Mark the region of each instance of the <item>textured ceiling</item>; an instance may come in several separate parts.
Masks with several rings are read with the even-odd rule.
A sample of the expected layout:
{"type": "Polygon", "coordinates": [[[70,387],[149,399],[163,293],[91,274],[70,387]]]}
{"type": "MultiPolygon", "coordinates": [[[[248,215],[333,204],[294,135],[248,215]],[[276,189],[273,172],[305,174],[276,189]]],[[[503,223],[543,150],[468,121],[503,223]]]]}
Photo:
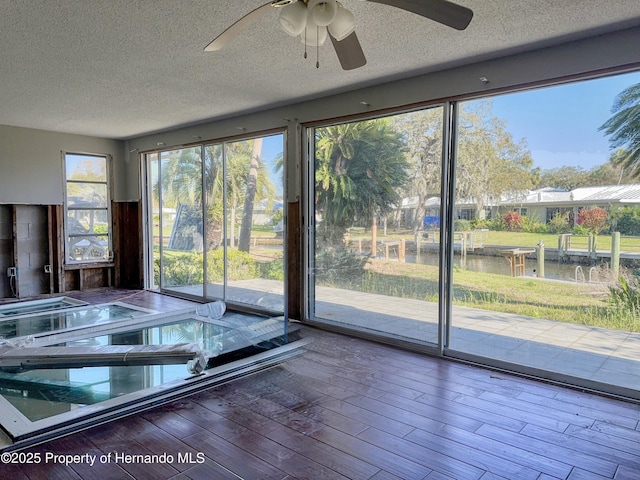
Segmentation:
{"type": "Polygon", "coordinates": [[[343,0],[343,4],[355,14],[358,25],[357,33],[369,63],[364,68],[343,72],[329,43],[319,49],[320,69],[315,69],[315,48],[310,52],[311,60],[303,60],[303,45],[279,29],[275,10],[220,51],[207,53],[202,49],[225,28],[267,0],[0,0],[0,124],[115,138],[129,138],[146,133],[321,96],[395,79],[574,39],[640,25],[640,3],[636,0],[455,0],[475,12],[471,25],[462,33],[393,7],[354,0],[343,0]]]}

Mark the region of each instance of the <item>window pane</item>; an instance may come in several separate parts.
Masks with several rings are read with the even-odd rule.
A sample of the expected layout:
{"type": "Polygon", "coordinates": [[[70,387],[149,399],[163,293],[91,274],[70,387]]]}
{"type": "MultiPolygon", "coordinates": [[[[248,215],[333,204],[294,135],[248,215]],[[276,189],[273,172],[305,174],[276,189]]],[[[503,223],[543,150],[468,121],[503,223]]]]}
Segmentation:
{"type": "Polygon", "coordinates": [[[469,232],[465,250],[457,254],[453,276],[454,292],[450,347],[457,352],[489,358],[491,363],[506,363],[540,371],[555,379],[576,378],[575,383],[595,388],[639,390],[640,352],[634,345],[640,340],[637,304],[634,310],[632,297],[638,298],[637,256],[640,251],[640,239],[634,231],[640,211],[633,198],[640,198],[640,186],[633,177],[637,172],[627,161],[626,144],[615,144],[620,150],[610,150],[610,138],[602,127],[613,114],[611,109],[622,90],[640,83],[639,72],[460,103],[456,190],[457,233],[469,232]],[[616,240],[621,233],[626,241],[616,240]]]}
{"type": "Polygon", "coordinates": [[[162,202],[160,209],[163,227],[162,274],[162,287],[188,295],[203,296],[203,231],[202,208],[202,171],[201,150],[199,146],[184,149],[162,152],[160,156],[160,176],[158,185],[162,202]]]}
{"type": "Polygon", "coordinates": [[[440,182],[441,174],[443,109],[439,107],[426,110],[378,119],[317,128],[314,132],[315,148],[313,183],[308,190],[315,192],[309,216],[315,220],[312,241],[313,255],[309,273],[312,292],[311,314],[315,319],[414,342],[436,344],[438,331],[440,215],[440,182]]]}
{"type": "Polygon", "coordinates": [[[66,262],[73,263],[107,261],[111,259],[111,243],[110,194],[108,180],[107,157],[101,156],[74,154],[65,154],[66,189],[65,194],[65,210],[66,262]]]}
{"type": "Polygon", "coordinates": [[[67,234],[71,236],[95,234],[108,234],[109,230],[108,214],[108,210],[98,210],[90,209],[86,210],[69,210],[67,213],[67,234]]]}
{"type": "MultiPolygon", "coordinates": [[[[280,134],[271,136],[226,143],[225,147],[226,236],[226,299],[232,302],[255,306],[274,312],[284,312],[284,295],[283,196],[284,180],[283,158],[284,136],[280,134]]],[[[214,260],[218,254],[213,252],[210,258],[211,274],[220,273],[214,260]]]]}
{"type": "Polygon", "coordinates": [[[153,235],[154,283],[172,291],[256,307],[267,312],[281,314],[284,310],[284,164],[284,134],[269,136],[224,143],[204,145],[204,164],[200,162],[201,146],[146,156],[149,163],[150,197],[153,235]]]}
{"type": "Polygon", "coordinates": [[[207,255],[207,296],[213,299],[224,299],[224,278],[225,272],[224,259],[225,245],[226,241],[224,223],[225,214],[224,209],[224,185],[223,144],[205,145],[205,169],[206,207],[207,255]]]}
{"type": "Polygon", "coordinates": [[[67,203],[68,209],[83,208],[107,208],[108,204],[108,187],[106,184],[84,183],[79,183],[69,181],[71,182],[67,182],[67,203]]]}
{"type": "Polygon", "coordinates": [[[68,259],[73,262],[81,262],[88,261],[105,260],[109,259],[109,239],[108,235],[86,235],[82,236],[69,236],[67,239],[67,245],[68,259]]]}
{"type": "Polygon", "coordinates": [[[102,182],[107,183],[107,161],[106,157],[100,156],[81,155],[73,154],[68,154],[65,156],[66,166],[66,176],[67,180],[86,181],[102,182]]]}

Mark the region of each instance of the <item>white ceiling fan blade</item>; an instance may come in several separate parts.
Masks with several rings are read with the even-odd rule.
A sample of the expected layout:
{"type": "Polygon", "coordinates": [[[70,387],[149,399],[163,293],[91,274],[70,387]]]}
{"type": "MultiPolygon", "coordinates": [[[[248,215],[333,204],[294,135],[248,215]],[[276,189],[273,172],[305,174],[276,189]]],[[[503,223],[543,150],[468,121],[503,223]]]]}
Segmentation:
{"type": "Polygon", "coordinates": [[[263,17],[271,10],[273,2],[269,1],[269,2],[255,9],[243,17],[228,28],[205,47],[204,50],[208,52],[220,50],[230,42],[234,38],[263,17]]]}
{"type": "Polygon", "coordinates": [[[464,30],[469,24],[473,16],[473,11],[467,8],[445,0],[368,0],[368,1],[387,5],[395,7],[417,14],[458,30],[464,30]]]}

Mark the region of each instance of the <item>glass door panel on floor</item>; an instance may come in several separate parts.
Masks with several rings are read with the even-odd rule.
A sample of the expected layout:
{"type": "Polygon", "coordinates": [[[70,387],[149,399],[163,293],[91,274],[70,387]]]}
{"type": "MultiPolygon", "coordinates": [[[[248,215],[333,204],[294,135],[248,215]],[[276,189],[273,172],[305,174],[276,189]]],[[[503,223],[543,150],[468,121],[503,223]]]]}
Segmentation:
{"type": "Polygon", "coordinates": [[[625,204],[625,198],[640,194],[640,185],[633,183],[628,165],[615,159],[624,157],[624,151],[610,151],[606,122],[615,116],[610,110],[621,90],[640,84],[640,73],[631,73],[460,103],[456,165],[455,234],[466,241],[464,251],[457,255],[458,266],[453,273],[453,304],[447,353],[532,373],[548,378],[628,396],[640,397],[640,331],[632,298],[637,298],[637,258],[640,242],[631,232],[638,207],[625,204]]]}
{"type": "Polygon", "coordinates": [[[434,345],[438,343],[439,276],[440,250],[440,197],[443,148],[443,107],[437,107],[388,117],[320,127],[308,130],[313,154],[309,176],[309,191],[313,193],[309,208],[309,266],[310,318],[324,322],[405,341],[434,345]]]}

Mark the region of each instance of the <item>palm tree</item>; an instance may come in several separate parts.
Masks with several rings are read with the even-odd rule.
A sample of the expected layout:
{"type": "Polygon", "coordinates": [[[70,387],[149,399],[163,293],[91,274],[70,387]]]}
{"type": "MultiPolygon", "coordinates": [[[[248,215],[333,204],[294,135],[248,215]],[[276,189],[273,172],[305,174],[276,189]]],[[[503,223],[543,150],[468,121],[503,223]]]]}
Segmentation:
{"type": "Polygon", "coordinates": [[[400,135],[393,128],[389,119],[376,119],[321,128],[316,130],[316,210],[322,219],[317,233],[330,245],[340,245],[347,229],[356,221],[362,219],[374,220],[376,215],[384,214],[400,201],[400,192],[408,177],[408,164],[404,155],[404,144],[400,135]]]}
{"type": "MultiPolygon", "coordinates": [[[[235,219],[236,213],[245,201],[254,144],[261,139],[256,139],[205,146],[204,178],[204,191],[202,179],[203,169],[200,146],[162,153],[162,169],[161,184],[154,185],[155,197],[159,199],[157,189],[162,188],[163,206],[178,208],[181,204],[187,206],[184,213],[189,216],[189,224],[198,224],[198,232],[202,235],[202,223],[206,225],[207,249],[217,248],[222,241],[224,210],[223,195],[226,195],[226,205],[230,220],[230,230],[228,234],[234,242],[236,224],[235,219]],[[203,223],[201,209],[204,200],[207,214],[203,223]],[[226,164],[223,169],[223,147],[226,154],[224,158],[226,164]]],[[[271,182],[265,165],[259,165],[255,172],[255,191],[251,202],[263,200],[274,201],[275,189],[271,182]]]]}
{"type": "Polygon", "coordinates": [[[640,84],[635,84],[622,91],[616,98],[612,107],[613,114],[600,128],[609,136],[612,149],[624,149],[612,159],[616,165],[631,170],[631,175],[636,178],[640,178],[640,84]]]}
{"type": "MultiPolygon", "coordinates": [[[[232,247],[235,243],[235,231],[237,224],[236,217],[243,204],[246,208],[249,180],[253,173],[255,188],[251,202],[251,207],[256,202],[265,199],[269,202],[273,202],[275,197],[275,188],[270,180],[266,165],[257,159],[258,165],[256,171],[251,168],[254,151],[258,148],[255,144],[260,144],[261,139],[232,142],[224,144],[225,154],[225,176],[223,176],[223,145],[219,144],[208,147],[211,160],[206,168],[205,184],[207,189],[209,217],[218,224],[218,228],[221,232],[223,219],[223,191],[226,196],[226,207],[228,215],[228,227],[227,236],[232,247]]],[[[250,237],[251,228],[250,224],[247,229],[250,237]]],[[[251,221],[250,215],[247,221],[251,221]]]]}
{"type": "Polygon", "coordinates": [[[241,251],[249,252],[250,246],[251,231],[253,214],[253,208],[257,190],[258,174],[261,163],[260,158],[262,150],[262,138],[253,139],[252,151],[248,176],[241,228],[238,244],[238,249],[241,251]]]}
{"type": "Polygon", "coordinates": [[[164,206],[176,207],[181,204],[187,204],[192,205],[201,203],[202,197],[201,169],[202,167],[199,147],[166,152],[161,155],[161,161],[162,175],[161,180],[162,184],[155,187],[162,187],[162,195],[164,206]]]}

